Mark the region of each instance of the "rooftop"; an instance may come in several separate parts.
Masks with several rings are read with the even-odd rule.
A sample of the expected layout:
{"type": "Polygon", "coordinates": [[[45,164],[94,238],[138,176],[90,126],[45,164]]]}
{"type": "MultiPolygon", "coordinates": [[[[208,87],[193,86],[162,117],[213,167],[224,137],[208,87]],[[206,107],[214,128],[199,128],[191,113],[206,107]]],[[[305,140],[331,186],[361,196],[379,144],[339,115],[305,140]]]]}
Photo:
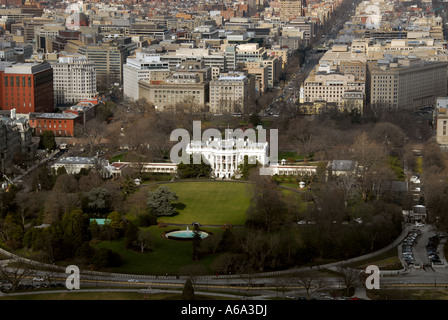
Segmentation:
{"type": "Polygon", "coordinates": [[[92,164],[92,166],[95,162],[95,158],[93,157],[65,157],[57,161],[57,164],[92,164]]]}

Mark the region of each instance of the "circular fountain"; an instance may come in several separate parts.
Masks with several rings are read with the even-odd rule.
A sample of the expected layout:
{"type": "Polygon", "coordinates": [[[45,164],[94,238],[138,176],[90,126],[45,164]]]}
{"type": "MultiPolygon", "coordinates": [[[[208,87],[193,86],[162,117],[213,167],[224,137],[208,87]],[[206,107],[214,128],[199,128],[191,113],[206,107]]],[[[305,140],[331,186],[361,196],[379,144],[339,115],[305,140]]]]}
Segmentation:
{"type": "MultiPolygon", "coordinates": [[[[188,225],[186,230],[182,230],[169,232],[165,234],[165,237],[169,239],[182,240],[192,240],[194,237],[195,232],[191,230],[189,230],[188,225]]],[[[201,239],[208,237],[208,233],[203,231],[199,231],[199,236],[200,234],[201,239]]]]}

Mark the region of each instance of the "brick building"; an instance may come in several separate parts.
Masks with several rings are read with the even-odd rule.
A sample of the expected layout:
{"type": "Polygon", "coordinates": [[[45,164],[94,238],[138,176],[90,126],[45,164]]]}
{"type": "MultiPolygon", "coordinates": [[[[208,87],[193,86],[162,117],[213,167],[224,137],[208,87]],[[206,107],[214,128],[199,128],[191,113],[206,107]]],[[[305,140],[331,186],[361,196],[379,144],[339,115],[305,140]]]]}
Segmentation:
{"type": "Polygon", "coordinates": [[[18,113],[22,113],[27,114],[31,112],[54,112],[53,70],[49,63],[22,63],[9,66],[0,71],[0,109],[7,110],[16,109],[18,113]]]}
{"type": "Polygon", "coordinates": [[[45,131],[53,131],[55,136],[60,136],[73,137],[74,135],[75,123],[79,121],[80,116],[76,114],[72,113],[31,113],[29,119],[29,123],[31,127],[35,130],[35,135],[41,135],[45,131]]]}

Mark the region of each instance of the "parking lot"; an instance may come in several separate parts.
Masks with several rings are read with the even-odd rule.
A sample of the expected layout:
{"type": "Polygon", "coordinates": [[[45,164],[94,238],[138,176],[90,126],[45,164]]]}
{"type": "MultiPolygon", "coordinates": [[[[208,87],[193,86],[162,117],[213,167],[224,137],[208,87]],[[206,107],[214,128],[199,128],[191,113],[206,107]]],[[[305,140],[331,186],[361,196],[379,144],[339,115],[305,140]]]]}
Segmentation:
{"type": "Polygon", "coordinates": [[[412,229],[401,244],[400,257],[408,267],[419,269],[431,268],[435,266],[446,266],[446,261],[442,251],[441,243],[444,242],[445,235],[436,232],[431,225],[421,225],[412,229]]]}

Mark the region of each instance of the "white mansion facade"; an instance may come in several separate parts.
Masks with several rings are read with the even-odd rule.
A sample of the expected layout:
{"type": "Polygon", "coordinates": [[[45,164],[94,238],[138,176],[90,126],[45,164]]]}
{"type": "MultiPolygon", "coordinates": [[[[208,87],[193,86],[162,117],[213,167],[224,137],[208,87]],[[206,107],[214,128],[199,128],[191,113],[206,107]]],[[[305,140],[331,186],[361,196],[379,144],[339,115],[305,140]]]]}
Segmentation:
{"type": "Polygon", "coordinates": [[[217,178],[230,178],[238,175],[238,169],[239,165],[243,164],[245,156],[247,156],[249,163],[258,163],[264,166],[268,165],[268,142],[261,143],[251,141],[247,139],[242,139],[230,138],[225,140],[219,139],[205,141],[191,141],[186,148],[186,153],[191,155],[198,154],[202,155],[203,159],[211,165],[213,175],[217,178]]]}

